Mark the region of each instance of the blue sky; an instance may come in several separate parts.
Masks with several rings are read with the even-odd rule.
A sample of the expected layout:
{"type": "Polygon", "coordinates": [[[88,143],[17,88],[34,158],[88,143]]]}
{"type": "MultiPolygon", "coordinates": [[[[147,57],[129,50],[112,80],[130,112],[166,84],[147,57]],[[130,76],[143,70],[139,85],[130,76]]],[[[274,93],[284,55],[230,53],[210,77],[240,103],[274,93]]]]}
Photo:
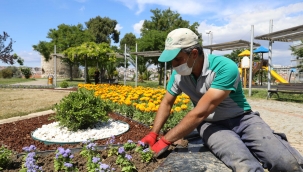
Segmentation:
{"type": "MultiPolygon", "coordinates": [[[[197,22],[200,24],[199,31],[205,40],[204,45],[209,43],[207,31],[213,31],[213,44],[226,42],[241,39],[250,41],[251,31],[251,25],[254,25],[254,35],[256,36],[265,34],[269,32],[269,21],[273,19],[273,31],[276,31],[303,24],[303,0],[297,0],[202,0],[116,0],[0,0],[0,32],[6,31],[15,42],[13,45],[14,52],[20,56],[25,60],[25,66],[37,67],[41,66],[41,58],[38,52],[32,50],[32,46],[37,44],[41,41],[49,41],[46,37],[49,29],[53,29],[62,24],[75,25],[79,23],[84,25],[89,19],[98,16],[111,18],[118,22],[117,28],[120,32],[120,40],[127,33],[133,32],[138,38],[140,35],[140,29],[144,20],[150,20],[152,15],[150,10],[157,8],[163,10],[170,8],[180,14],[183,19],[190,21],[190,24],[197,22]]],[[[290,65],[292,57],[288,46],[293,43],[287,43],[275,42],[273,45],[273,64],[290,65]]],[[[267,41],[254,40],[267,48],[269,46],[267,41]]],[[[227,52],[215,51],[214,54],[223,54],[227,52]]],[[[0,62],[0,66],[7,65],[0,62]]],[[[267,53],[263,57],[267,59],[267,53]]]]}

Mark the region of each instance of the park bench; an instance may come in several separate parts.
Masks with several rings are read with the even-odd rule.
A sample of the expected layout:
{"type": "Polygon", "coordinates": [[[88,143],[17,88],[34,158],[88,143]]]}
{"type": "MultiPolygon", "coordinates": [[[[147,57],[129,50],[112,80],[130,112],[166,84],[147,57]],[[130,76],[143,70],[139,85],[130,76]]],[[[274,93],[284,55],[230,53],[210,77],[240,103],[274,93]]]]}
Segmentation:
{"type": "Polygon", "coordinates": [[[101,79],[101,83],[104,84],[118,84],[118,83],[117,79],[101,79]]]}
{"type": "Polygon", "coordinates": [[[281,83],[277,85],[275,89],[268,90],[268,93],[267,100],[269,97],[270,99],[273,94],[276,94],[278,97],[279,99],[279,94],[277,93],[281,93],[296,94],[303,94],[303,83],[281,83]]]}

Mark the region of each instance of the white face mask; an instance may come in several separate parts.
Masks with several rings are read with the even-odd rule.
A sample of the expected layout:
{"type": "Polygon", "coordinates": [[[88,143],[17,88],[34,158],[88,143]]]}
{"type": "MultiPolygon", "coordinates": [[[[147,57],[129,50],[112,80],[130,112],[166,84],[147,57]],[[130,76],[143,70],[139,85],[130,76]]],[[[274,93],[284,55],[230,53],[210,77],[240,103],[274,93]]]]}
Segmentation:
{"type": "Polygon", "coordinates": [[[186,62],[186,63],[180,65],[176,67],[174,67],[174,71],[175,69],[178,74],[186,76],[191,74],[192,72],[193,67],[195,63],[195,60],[197,59],[195,59],[192,67],[190,68],[188,67],[187,62],[191,54],[190,54],[186,62]]]}

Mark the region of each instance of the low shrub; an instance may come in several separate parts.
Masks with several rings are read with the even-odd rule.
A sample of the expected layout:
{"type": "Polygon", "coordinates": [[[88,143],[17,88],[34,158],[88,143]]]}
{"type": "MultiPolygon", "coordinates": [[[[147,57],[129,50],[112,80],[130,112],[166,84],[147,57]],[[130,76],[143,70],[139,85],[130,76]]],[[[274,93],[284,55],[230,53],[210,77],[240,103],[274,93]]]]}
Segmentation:
{"type": "Polygon", "coordinates": [[[56,114],[53,118],[58,121],[60,126],[68,127],[67,128],[72,131],[75,131],[79,129],[86,129],[89,127],[93,127],[98,121],[103,122],[108,120],[108,114],[111,110],[109,103],[106,101],[94,96],[94,92],[89,90],[84,89],[80,89],[76,92],[72,92],[67,96],[62,99],[59,103],[54,105],[56,114]]]}
{"type": "Polygon", "coordinates": [[[11,161],[12,151],[6,148],[2,145],[2,147],[0,147],[0,170],[1,170],[8,165],[11,161]]]}
{"type": "Polygon", "coordinates": [[[69,87],[69,85],[67,81],[63,81],[60,85],[61,88],[65,88],[69,87]]]}
{"type": "Polygon", "coordinates": [[[21,71],[25,78],[28,79],[29,79],[32,74],[31,69],[29,68],[21,68],[21,71]]]}
{"type": "Polygon", "coordinates": [[[4,78],[12,78],[13,76],[13,72],[11,68],[6,68],[2,70],[1,71],[1,77],[4,78]]]}

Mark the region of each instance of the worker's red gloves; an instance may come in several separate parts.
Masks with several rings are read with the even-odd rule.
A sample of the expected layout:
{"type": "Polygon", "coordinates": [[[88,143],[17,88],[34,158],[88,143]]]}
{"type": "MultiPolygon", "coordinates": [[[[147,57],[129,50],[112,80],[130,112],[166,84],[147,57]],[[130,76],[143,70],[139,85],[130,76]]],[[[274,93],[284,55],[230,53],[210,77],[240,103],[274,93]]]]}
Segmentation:
{"type": "Polygon", "coordinates": [[[158,135],[158,134],[154,132],[151,132],[147,135],[142,139],[141,138],[141,142],[142,142],[149,145],[149,146],[153,146],[156,142],[158,135]]]}
{"type": "Polygon", "coordinates": [[[171,142],[167,141],[164,137],[163,135],[160,140],[154,144],[151,148],[154,152],[156,157],[157,157],[164,153],[169,147],[170,144],[171,146],[171,142]]]}

